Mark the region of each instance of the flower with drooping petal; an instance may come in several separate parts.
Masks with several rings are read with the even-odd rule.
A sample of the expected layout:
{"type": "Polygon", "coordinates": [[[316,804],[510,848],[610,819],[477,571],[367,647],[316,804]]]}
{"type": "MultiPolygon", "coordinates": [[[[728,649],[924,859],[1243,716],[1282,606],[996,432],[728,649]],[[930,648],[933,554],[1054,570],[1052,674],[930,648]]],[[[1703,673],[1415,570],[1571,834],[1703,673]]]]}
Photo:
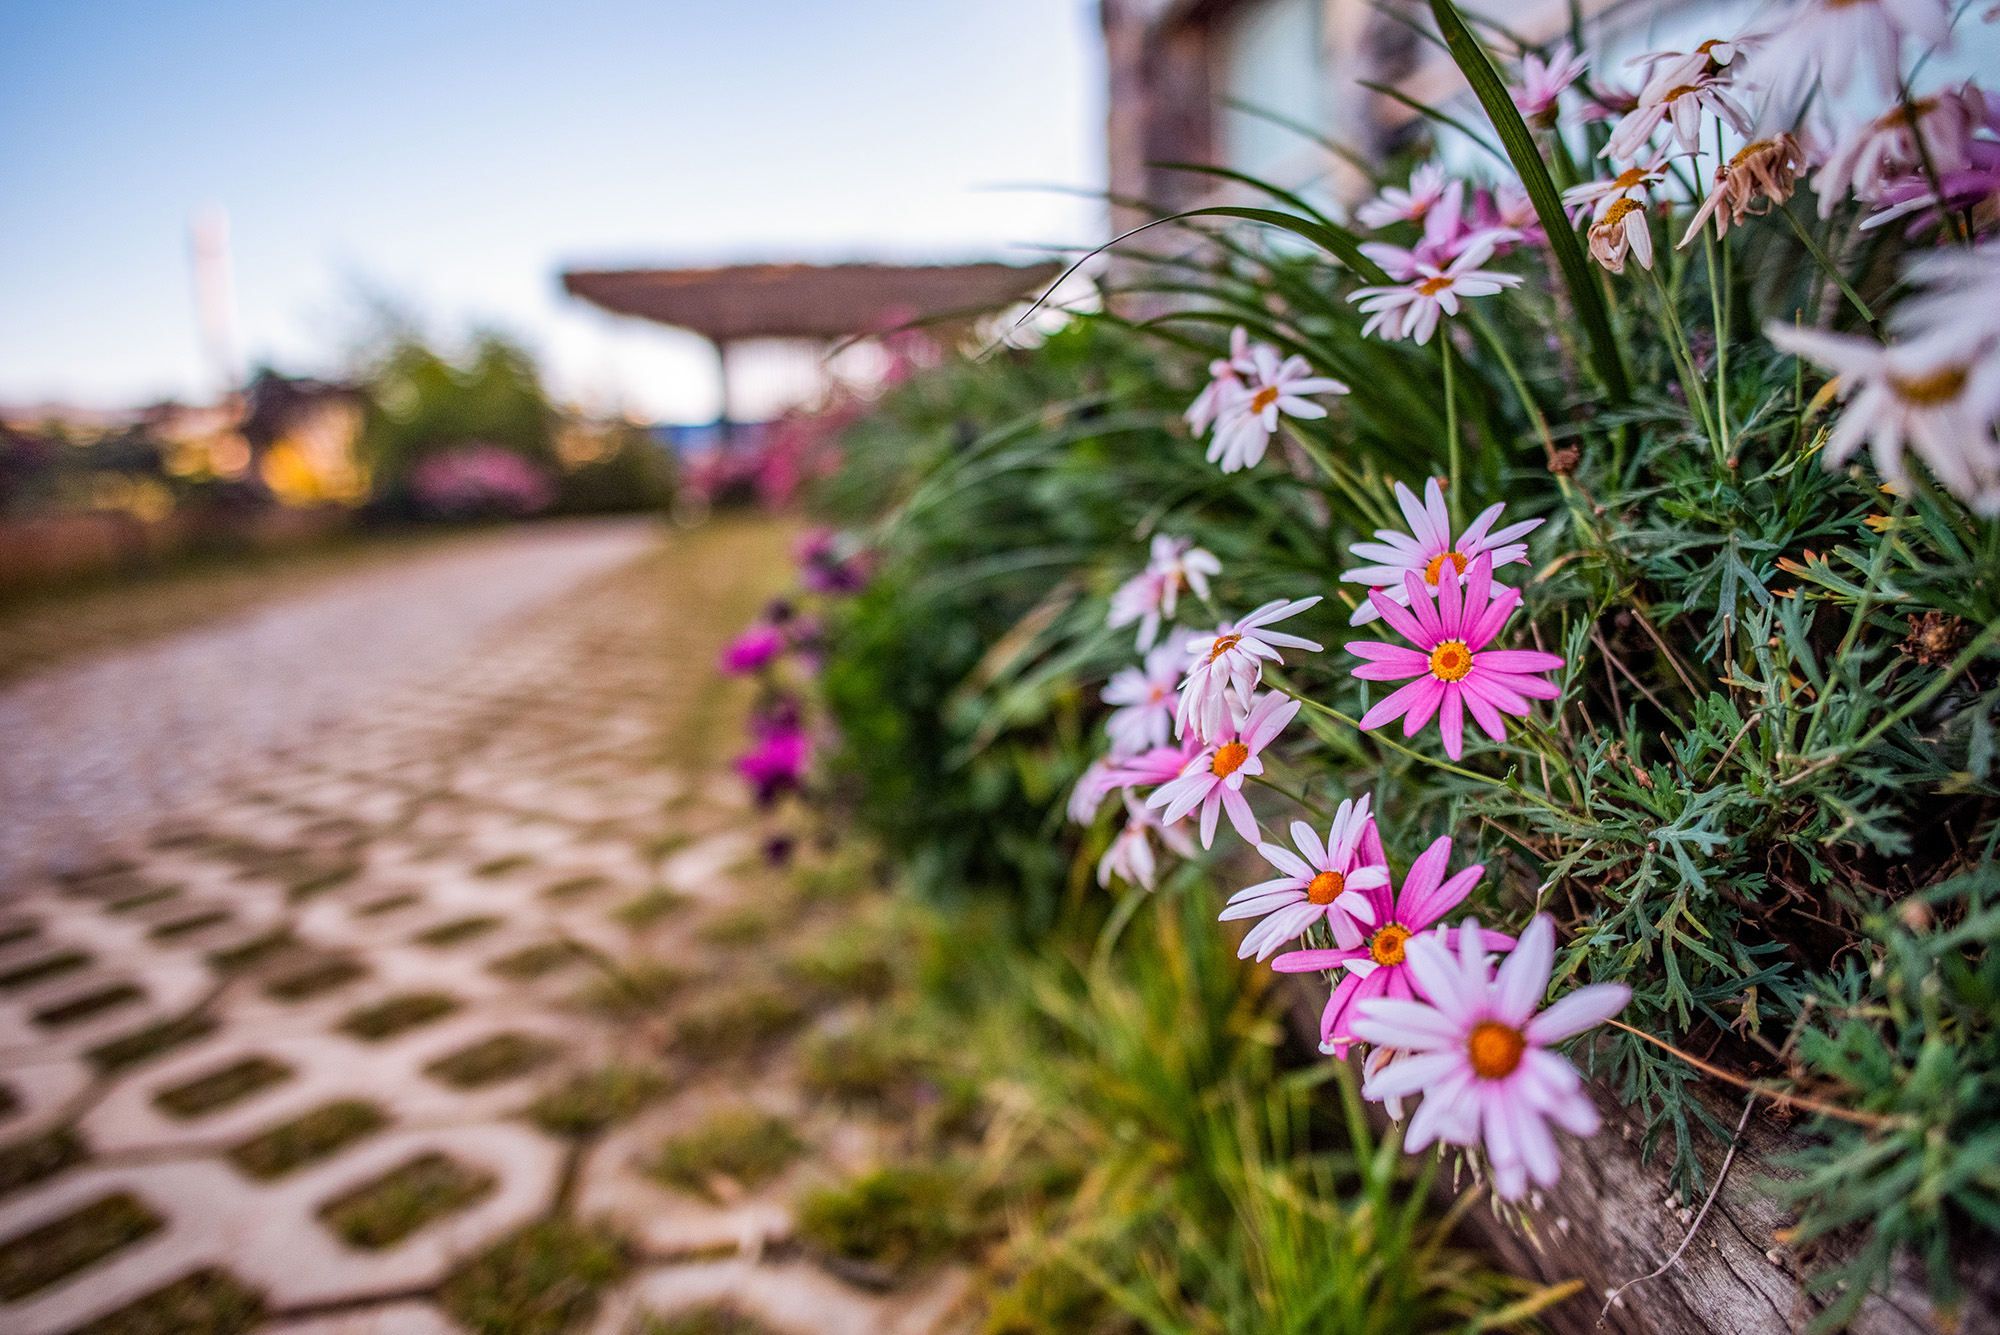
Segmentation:
{"type": "Polygon", "coordinates": [[[719,670],[726,675],[742,675],[757,671],[778,657],[787,648],[784,634],[774,626],[761,624],[749,628],[726,646],[719,659],[719,670]]]}
{"type": "MultiPolygon", "coordinates": [[[[1519,540],[1543,524],[1542,518],[1521,521],[1496,531],[1491,528],[1505,510],[1504,503],[1495,503],[1480,514],[1454,542],[1451,535],[1449,515],[1438,479],[1427,480],[1423,502],[1403,483],[1395,483],[1395,495],[1412,532],[1408,534],[1386,529],[1375,531],[1376,542],[1355,543],[1350,549],[1352,556],[1375,563],[1341,572],[1341,581],[1365,584],[1396,602],[1407,605],[1408,594],[1402,579],[1408,573],[1418,573],[1427,585],[1435,586],[1449,566],[1462,585],[1470,563],[1483,553],[1491,553],[1495,567],[1527,562],[1527,544],[1519,540]]],[[[1351,627],[1375,622],[1380,615],[1371,600],[1364,599],[1349,618],[1351,627]]]]}
{"type": "Polygon", "coordinates": [[[1649,218],[1644,207],[1627,198],[1613,203],[1602,219],[1592,225],[1588,232],[1589,248],[1592,257],[1610,273],[1623,274],[1628,251],[1648,270],[1652,269],[1653,252],[1649,218]]]}
{"type": "Polygon", "coordinates": [[[1247,702],[1261,680],[1263,659],[1283,663],[1278,647],[1293,647],[1318,652],[1323,647],[1315,641],[1266,628],[1314,606],[1322,599],[1317,595],[1305,599],[1268,601],[1238,622],[1220,624],[1213,633],[1189,639],[1186,650],[1194,662],[1187,669],[1175,715],[1175,736],[1184,736],[1191,726],[1196,737],[1212,742],[1227,720],[1229,711],[1228,692],[1233,688],[1237,703],[1247,702]]]}
{"type": "Polygon", "coordinates": [[[1179,593],[1188,588],[1204,599],[1208,597],[1208,577],[1221,571],[1220,561],[1206,550],[1193,547],[1191,540],[1156,533],[1152,541],[1149,563],[1143,571],[1119,587],[1113,594],[1106,624],[1114,629],[1136,622],[1140,623],[1135,648],[1143,653],[1155,644],[1163,618],[1169,622],[1176,616],[1179,593]]]}
{"type": "Polygon", "coordinates": [[[1899,106],[1842,134],[1813,180],[1821,218],[1830,217],[1837,204],[1849,194],[1867,203],[1879,202],[1886,188],[1899,179],[1922,176],[1928,189],[1928,170],[1936,170],[1941,177],[1969,166],[1975,133],[1988,118],[1988,98],[1971,80],[1962,85],[1899,106]]]}
{"type": "Polygon", "coordinates": [[[1548,915],[1537,915],[1495,975],[1487,962],[1482,930],[1471,917],[1461,924],[1456,955],[1430,935],[1412,939],[1408,946],[1409,965],[1425,1001],[1376,998],[1357,1004],[1356,1036],[1415,1055],[1387,1066],[1372,1081],[1376,1097],[1424,1095],[1410,1122],[1404,1148],[1412,1153],[1437,1140],[1468,1147],[1483,1143],[1500,1197],[1520,1200],[1530,1179],[1546,1188],[1558,1181],[1560,1163],[1549,1120],[1580,1137],[1595,1134],[1601,1120],[1574,1067],[1550,1046],[1610,1019],[1630,1001],[1630,988],[1617,982],[1579,987],[1544,1009],[1538,1009],[1551,977],[1555,929],[1548,915]]]}
{"type": "Polygon", "coordinates": [[[1780,348],[1806,358],[1836,373],[1846,408],[1830,434],[1824,452],[1828,467],[1838,466],[1867,440],[1879,471],[1891,483],[1906,483],[1903,450],[1913,448],[1945,487],[1984,515],[2000,513],[2000,445],[1992,426],[2000,414],[2000,345],[1989,342],[1974,347],[1950,329],[1916,340],[1884,346],[1869,338],[1792,327],[1774,322],[1766,326],[1767,337],[1780,348]]]}
{"type": "Polygon", "coordinates": [[[1239,325],[1232,330],[1229,357],[1212,360],[1209,367],[1211,379],[1184,414],[1193,434],[1198,437],[1217,419],[1226,401],[1242,388],[1242,377],[1250,371],[1247,330],[1239,325]]]}
{"type": "Polygon", "coordinates": [[[1185,743],[1155,747],[1142,753],[1121,758],[1108,756],[1092,761],[1073,790],[1068,806],[1068,816],[1074,823],[1089,825],[1106,795],[1114,791],[1139,787],[1152,787],[1176,778],[1203,746],[1199,739],[1189,738],[1185,743]]]}
{"type": "Polygon", "coordinates": [[[1235,829],[1247,841],[1258,844],[1260,831],[1241,788],[1246,779],[1263,773],[1261,754],[1301,709],[1301,703],[1273,691],[1253,700],[1246,715],[1231,714],[1228,721],[1190,762],[1177,778],[1159,787],[1147,799],[1147,807],[1164,807],[1163,821],[1170,826],[1199,806],[1201,844],[1204,849],[1211,847],[1220,812],[1226,810],[1235,829]]]}
{"type": "Polygon", "coordinates": [[[1521,85],[1509,90],[1514,104],[1525,119],[1537,122],[1545,127],[1554,124],[1561,93],[1587,70],[1588,60],[1575,52],[1571,44],[1565,39],[1551,53],[1547,60],[1532,52],[1524,54],[1521,61],[1521,85]]]}
{"type": "Polygon", "coordinates": [[[1600,155],[1623,163],[1638,159],[1662,124],[1669,127],[1674,144],[1684,153],[1699,153],[1703,116],[1710,113],[1728,122],[1739,134],[1749,137],[1754,123],[1746,110],[1731,96],[1723,79],[1706,74],[1669,87],[1656,89],[1652,83],[1641,94],[1638,106],[1620,121],[1600,155]]]}
{"type": "Polygon", "coordinates": [[[1108,719],[1105,727],[1112,741],[1112,758],[1120,758],[1167,744],[1171,732],[1177,687],[1186,661],[1185,632],[1177,630],[1161,645],[1148,652],[1141,667],[1129,667],[1113,675],[1101,694],[1105,703],[1119,706],[1108,719]]]}
{"type": "Polygon", "coordinates": [[[1773,41],[1755,60],[1755,79],[1763,86],[1803,92],[1817,81],[1835,100],[1845,93],[1855,74],[1866,65],[1881,98],[1895,98],[1901,80],[1905,38],[1913,38],[1918,46],[1949,47],[1951,34],[1950,0],[1797,0],[1771,19],[1771,32],[1782,34],[1783,41],[1773,41]]]}
{"type": "Polygon", "coordinates": [[[1364,336],[1375,333],[1392,340],[1408,337],[1420,345],[1426,343],[1442,315],[1457,315],[1461,299],[1491,295],[1522,282],[1521,276],[1480,269],[1503,239],[1519,240],[1518,234],[1483,233],[1467,241],[1461,253],[1444,268],[1413,254],[1410,265],[1411,281],[1395,285],[1360,288],[1348,297],[1371,315],[1362,330],[1364,336]]]}
{"type": "MultiPolygon", "coordinates": [[[[1321,1023],[1321,1051],[1343,1060],[1356,1037],[1351,1028],[1355,1002],[1385,996],[1408,1001],[1415,996],[1407,964],[1407,945],[1416,935],[1427,932],[1465,899],[1483,875],[1483,865],[1473,865],[1446,879],[1453,841],[1450,836],[1440,836],[1412,864],[1399,892],[1392,893],[1387,880],[1365,890],[1373,912],[1373,930],[1361,941],[1331,949],[1311,949],[1279,955],[1272,965],[1277,972],[1300,973],[1345,969],[1324,1010],[1321,1023]]],[[[1502,950],[1512,947],[1512,938],[1495,933],[1485,934],[1485,949],[1502,950]]],[[[1439,925],[1435,934],[1448,941],[1448,928],[1439,925]]]]}
{"type": "Polygon", "coordinates": [[[1588,215],[1601,220],[1609,210],[1622,201],[1633,201],[1646,206],[1650,201],[1650,190],[1664,180],[1667,160],[1664,155],[1658,155],[1647,164],[1630,166],[1613,178],[1587,181],[1564,192],[1563,199],[1577,223],[1588,215]]]}
{"type": "Polygon", "coordinates": [[[1452,182],[1441,163],[1431,162],[1417,167],[1411,175],[1407,189],[1393,186],[1386,187],[1373,199],[1359,206],[1355,215],[1358,221],[1369,228],[1381,228],[1403,221],[1420,221],[1444,198],[1452,182]]]}
{"type": "Polygon", "coordinates": [[[1240,393],[1230,394],[1221,402],[1206,458],[1227,473],[1256,465],[1263,458],[1281,415],[1308,420],[1324,418],[1328,410],[1303,396],[1349,393],[1347,385],[1335,379],[1313,376],[1308,362],[1297,354],[1280,362],[1276,349],[1261,343],[1249,346],[1252,373],[1245,380],[1240,393]]]}
{"type": "Polygon", "coordinates": [[[1150,809],[1137,802],[1128,790],[1124,798],[1128,821],[1098,862],[1097,876],[1100,886],[1109,889],[1114,875],[1150,891],[1154,888],[1157,864],[1148,832],[1157,832],[1164,844],[1180,856],[1191,857],[1195,851],[1184,827],[1163,823],[1150,809]]]}
{"type": "Polygon", "coordinates": [[[1309,823],[1295,820],[1290,829],[1297,853],[1273,843],[1258,843],[1258,853],[1284,875],[1237,891],[1219,916],[1221,922],[1261,916],[1239,946],[1238,958],[1265,960],[1281,945],[1295,939],[1313,923],[1324,920],[1341,946],[1357,946],[1362,940],[1362,926],[1376,923],[1375,910],[1365,891],[1388,885],[1390,875],[1366,796],[1341,802],[1323,844],[1309,823]]]}
{"type": "Polygon", "coordinates": [[[1368,661],[1351,671],[1354,677],[1376,681],[1413,679],[1373,706],[1363,717],[1359,727],[1367,732],[1403,716],[1405,737],[1412,736],[1436,714],[1444,750],[1453,761],[1462,757],[1464,712],[1468,711],[1493,741],[1505,742],[1504,713],[1525,717],[1531,712],[1529,698],[1556,699],[1560,688],[1540,675],[1565,666],[1562,657],[1538,651],[1486,649],[1521,603],[1520,590],[1492,587],[1492,554],[1482,554],[1473,561],[1463,586],[1445,579],[1433,591],[1413,572],[1404,577],[1410,600],[1407,607],[1374,590],[1369,595],[1384,619],[1417,648],[1374,642],[1350,641],[1345,648],[1368,661]]]}
{"type": "Polygon", "coordinates": [[[1714,187],[1690,221],[1679,247],[1689,246],[1711,215],[1715,218],[1717,238],[1724,237],[1732,224],[1741,224],[1747,216],[1769,212],[1771,207],[1781,206],[1791,197],[1798,175],[1807,165],[1806,151],[1795,135],[1783,133],[1749,143],[1716,169],[1714,187]],[[1760,210],[1754,206],[1761,202],[1766,206],[1760,210]]]}

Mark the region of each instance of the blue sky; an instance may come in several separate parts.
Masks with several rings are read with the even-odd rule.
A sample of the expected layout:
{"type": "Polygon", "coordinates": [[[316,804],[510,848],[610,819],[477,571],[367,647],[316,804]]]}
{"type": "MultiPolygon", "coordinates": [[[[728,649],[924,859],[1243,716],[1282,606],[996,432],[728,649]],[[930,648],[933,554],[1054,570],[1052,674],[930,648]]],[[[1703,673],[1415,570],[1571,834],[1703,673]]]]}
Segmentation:
{"type": "Polygon", "coordinates": [[[1103,222],[1089,199],[995,188],[1030,183],[1096,188],[1102,182],[1102,79],[1092,0],[727,0],[324,2],[0,0],[0,403],[56,398],[105,406],[208,392],[188,269],[188,220],[210,202],[229,211],[243,351],[291,370],[332,370],[358,329],[361,291],[385,293],[447,335],[480,321],[516,331],[543,355],[562,393],[675,421],[713,414],[713,364],[688,337],[600,315],[561,296],[555,276],[563,266],[785,259],[1031,257],[1019,244],[1095,239],[1103,222]]]}

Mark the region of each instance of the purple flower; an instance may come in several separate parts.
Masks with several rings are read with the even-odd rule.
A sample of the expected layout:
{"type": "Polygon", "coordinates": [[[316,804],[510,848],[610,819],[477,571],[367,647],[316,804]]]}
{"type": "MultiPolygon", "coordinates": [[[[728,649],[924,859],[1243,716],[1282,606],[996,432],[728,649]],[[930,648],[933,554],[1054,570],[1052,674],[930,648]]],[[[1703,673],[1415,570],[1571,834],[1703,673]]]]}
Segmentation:
{"type": "Polygon", "coordinates": [[[811,758],[811,744],[806,732],[794,729],[776,729],[763,736],[756,746],[735,758],[735,768],[753,788],[758,806],[769,806],[783,791],[800,789],[811,758]]]}
{"type": "Polygon", "coordinates": [[[724,649],[719,660],[719,670],[726,675],[744,675],[763,668],[783,652],[786,646],[784,637],[776,627],[761,624],[753,626],[741,634],[724,649]]]}

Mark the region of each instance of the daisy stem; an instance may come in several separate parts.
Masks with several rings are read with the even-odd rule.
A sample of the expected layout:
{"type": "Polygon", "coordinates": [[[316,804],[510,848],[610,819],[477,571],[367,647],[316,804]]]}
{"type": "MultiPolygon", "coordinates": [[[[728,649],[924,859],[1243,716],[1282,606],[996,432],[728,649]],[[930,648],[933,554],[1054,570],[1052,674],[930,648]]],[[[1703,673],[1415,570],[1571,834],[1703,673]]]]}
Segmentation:
{"type": "Polygon", "coordinates": [[[1445,320],[1438,329],[1446,412],[1447,438],[1449,457],[1449,488],[1447,500],[1454,531],[1464,531],[1462,492],[1461,448],[1455,385],[1454,359],[1450,322],[1445,320]]]}
{"type": "MultiPolygon", "coordinates": [[[[1874,598],[1895,544],[1896,531],[1909,506],[1908,496],[1899,496],[1892,510],[1890,523],[1882,532],[1862,588],[1862,595],[1855,605],[1849,625],[1830,663],[1842,662],[1853,647],[1873,610],[1874,598]]],[[[1817,739],[1824,716],[1826,699],[1834,693],[1829,689],[1820,692],[1813,705],[1802,750],[1810,754],[1817,739]]]]}
{"type": "MultiPolygon", "coordinates": [[[[1546,419],[1502,340],[1484,315],[1475,307],[1471,307],[1472,319],[1475,327],[1484,338],[1509,380],[1542,442],[1548,462],[1554,464],[1556,449],[1546,419]]],[[[1595,545],[1602,549],[1603,543],[1592,515],[1582,501],[1570,476],[1558,472],[1557,482],[1573,518],[1584,532],[1591,536],[1595,545]]]]}
{"type": "Polygon", "coordinates": [[[1336,464],[1316,442],[1281,418],[1287,437],[1299,446],[1355,508],[1358,514],[1364,519],[1380,524],[1385,522],[1377,510],[1357,487],[1354,479],[1336,464]]]}
{"type": "MultiPolygon", "coordinates": [[[[1717,350],[1715,404],[1715,416],[1720,438],[1721,460],[1726,468],[1731,454],[1730,431],[1726,401],[1728,337],[1724,290],[1727,268],[1726,237],[1722,247],[1722,264],[1718,266],[1718,245],[1712,229],[1705,226],[1703,232],[1711,301],[1712,321],[1717,350]]],[[[1715,124],[1718,171],[1727,170],[1722,120],[1717,116],[1715,124]]]]}
{"type": "Polygon", "coordinates": [[[1781,205],[1775,210],[1784,216],[1803,245],[1817,264],[1835,283],[1838,288],[1863,318],[1873,332],[1880,336],[1880,329],[1877,318],[1867,303],[1863,300],[1813,237],[1798,220],[1790,207],[1781,205]]]}
{"type": "Polygon", "coordinates": [[[1251,775],[1250,781],[1281,794],[1295,803],[1323,819],[1330,819],[1332,814],[1322,805],[1311,799],[1303,790],[1295,792],[1272,780],[1258,775],[1251,775]]]}
{"type": "Polygon", "coordinates": [[[1668,335],[1668,341],[1675,358],[1685,400],[1694,411],[1720,462],[1723,457],[1707,404],[1705,384],[1695,366],[1690,348],[1673,299],[1657,269],[1648,269],[1660,306],[1663,325],[1668,335]]]}

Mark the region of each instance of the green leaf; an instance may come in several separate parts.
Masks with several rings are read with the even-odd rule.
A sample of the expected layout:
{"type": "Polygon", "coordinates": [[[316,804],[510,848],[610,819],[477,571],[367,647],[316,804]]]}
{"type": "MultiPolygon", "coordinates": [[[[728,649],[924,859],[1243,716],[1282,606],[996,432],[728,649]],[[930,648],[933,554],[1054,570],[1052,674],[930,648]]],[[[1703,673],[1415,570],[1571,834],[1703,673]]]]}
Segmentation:
{"type": "Polygon", "coordinates": [[[1393,281],[1388,274],[1361,252],[1359,239],[1345,228],[1276,210],[1241,206],[1213,206],[1176,215],[1163,221],[1197,217],[1230,217],[1259,222],[1293,232],[1326,250],[1368,283],[1376,285],[1388,285],[1393,281]]]}
{"type": "Polygon", "coordinates": [[[1495,128],[1528,193],[1547,237],[1590,347],[1593,364],[1613,403],[1623,403],[1631,396],[1602,293],[1532,135],[1512,101],[1506,87],[1480,43],[1470,32],[1452,0],[1430,0],[1430,5],[1448,50],[1464,73],[1495,128]]]}

